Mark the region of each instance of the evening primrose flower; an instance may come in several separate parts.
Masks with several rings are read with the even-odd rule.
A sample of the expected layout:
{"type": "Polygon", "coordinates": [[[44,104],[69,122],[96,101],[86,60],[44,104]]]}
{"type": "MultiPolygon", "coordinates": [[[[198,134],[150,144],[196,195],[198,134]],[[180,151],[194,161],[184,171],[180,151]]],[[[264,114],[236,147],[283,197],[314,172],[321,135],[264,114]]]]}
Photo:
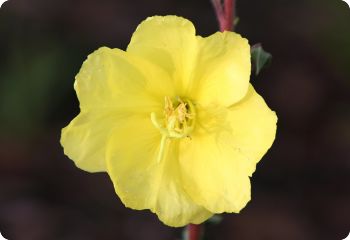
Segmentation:
{"type": "Polygon", "coordinates": [[[250,177],[254,171],[257,163],[271,146],[275,136],[277,118],[249,82],[251,69],[250,56],[250,47],[247,40],[232,32],[218,32],[206,38],[195,35],[195,29],[191,22],[183,18],[175,16],[157,16],[146,19],[137,28],[126,51],[103,47],[92,53],[84,63],[76,79],[74,86],[80,103],[80,113],[67,127],[62,130],[61,143],[67,156],[72,159],[79,168],[91,172],[107,172],[112,180],[117,194],[126,207],[139,210],[148,209],[157,214],[160,220],[171,226],[181,226],[191,223],[201,223],[216,213],[229,212],[238,213],[250,199],[250,177]]]}

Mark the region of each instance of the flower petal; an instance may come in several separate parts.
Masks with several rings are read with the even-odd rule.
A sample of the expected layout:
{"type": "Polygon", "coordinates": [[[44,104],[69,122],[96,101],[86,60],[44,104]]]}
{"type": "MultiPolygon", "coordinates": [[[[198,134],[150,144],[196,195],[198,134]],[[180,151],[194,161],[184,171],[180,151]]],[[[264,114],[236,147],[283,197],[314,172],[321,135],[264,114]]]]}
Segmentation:
{"type": "Polygon", "coordinates": [[[213,103],[221,104],[225,106],[230,106],[244,97],[248,89],[251,69],[250,54],[250,47],[247,40],[234,32],[218,32],[204,39],[198,36],[199,48],[198,59],[194,78],[195,83],[192,90],[191,95],[196,101],[203,105],[213,103]]]}
{"type": "Polygon", "coordinates": [[[246,96],[238,103],[229,108],[229,121],[233,130],[233,134],[232,139],[234,144],[242,154],[244,154],[252,167],[249,173],[250,177],[255,170],[255,166],[261,159],[263,157],[274,141],[276,134],[276,129],[277,117],[274,111],[271,111],[263,99],[254,89],[252,85],[250,85],[246,96]]]}
{"type": "Polygon", "coordinates": [[[106,47],[102,47],[93,53],[89,55],[87,60],[83,64],[78,74],[74,85],[80,104],[80,108],[84,110],[89,109],[106,109],[132,112],[133,111],[137,112],[150,111],[162,103],[164,95],[173,94],[173,87],[169,75],[161,69],[150,63],[118,49],[110,49],[106,47]]]}
{"type": "Polygon", "coordinates": [[[183,18],[175,16],[157,16],[148,18],[139,25],[133,35],[126,51],[142,57],[156,64],[169,73],[175,83],[176,91],[179,96],[190,96],[203,105],[214,102],[228,106],[238,101],[245,95],[249,85],[250,69],[250,47],[247,40],[237,34],[232,32],[216,33],[206,38],[195,37],[195,28],[191,22],[183,18]]]}
{"type": "Polygon", "coordinates": [[[65,154],[74,161],[79,168],[92,172],[106,171],[105,156],[106,145],[111,132],[116,125],[119,118],[127,118],[139,114],[150,114],[150,112],[158,110],[164,101],[164,95],[172,95],[174,91],[169,76],[162,70],[154,65],[120,50],[103,47],[91,54],[85,62],[76,78],[75,87],[80,103],[81,113],[65,128],[62,131],[61,143],[64,148],[65,154]]]}
{"type": "Polygon", "coordinates": [[[139,25],[134,33],[126,51],[142,57],[150,61],[159,66],[169,73],[176,85],[178,95],[184,95],[189,82],[191,78],[195,63],[197,50],[197,40],[195,36],[195,29],[193,25],[189,20],[175,16],[157,16],[153,17],[149,17],[139,25]]]}
{"type": "MultiPolygon", "coordinates": [[[[275,138],[276,124],[276,115],[267,106],[262,98],[250,87],[248,92],[244,99],[229,109],[222,117],[223,127],[217,124],[219,121],[214,120],[213,124],[216,124],[220,130],[211,131],[196,129],[191,139],[183,140],[180,146],[180,163],[183,173],[185,188],[187,192],[196,203],[202,205],[210,211],[215,213],[228,212],[239,212],[246,204],[250,199],[250,182],[249,177],[255,169],[255,165],[268,150],[275,138]]],[[[208,121],[215,117],[208,116],[208,121]]],[[[207,120],[200,118],[200,122],[207,120]]]]}
{"type": "Polygon", "coordinates": [[[123,203],[128,207],[139,210],[144,209],[149,209],[157,214],[161,221],[170,226],[183,226],[189,223],[199,223],[209,218],[212,214],[192,201],[183,189],[178,164],[178,144],[175,140],[167,142],[167,151],[163,159],[157,163],[157,158],[161,139],[159,131],[153,126],[149,117],[135,118],[129,121],[119,122],[119,127],[114,134],[115,137],[110,141],[107,153],[108,172],[114,184],[117,193],[123,203]]]}
{"type": "Polygon", "coordinates": [[[188,139],[184,140],[180,148],[181,155],[180,162],[183,173],[184,187],[186,191],[196,203],[203,206],[210,211],[214,213],[230,212],[234,212],[238,213],[246,204],[250,199],[250,183],[247,171],[239,161],[243,158],[234,152],[228,144],[217,139],[213,136],[203,137],[188,139]]]}
{"type": "Polygon", "coordinates": [[[79,114],[76,118],[72,120],[70,124],[62,130],[61,139],[61,144],[64,148],[64,152],[69,158],[73,160],[78,167],[86,171],[95,172],[106,171],[105,154],[107,139],[111,131],[114,127],[115,123],[118,118],[117,115],[111,115],[104,112],[95,113],[87,112],[79,114]]]}

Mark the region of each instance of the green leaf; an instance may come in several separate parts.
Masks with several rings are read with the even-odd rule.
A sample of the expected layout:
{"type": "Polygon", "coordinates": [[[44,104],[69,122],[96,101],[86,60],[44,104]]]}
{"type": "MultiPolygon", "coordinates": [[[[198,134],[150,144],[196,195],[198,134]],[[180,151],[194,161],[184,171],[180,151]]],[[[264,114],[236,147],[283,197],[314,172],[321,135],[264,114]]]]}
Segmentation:
{"type": "Polygon", "coordinates": [[[233,26],[235,26],[235,28],[238,24],[240,20],[240,18],[236,16],[233,22],[233,26]]]}
{"type": "Polygon", "coordinates": [[[258,75],[263,68],[269,65],[272,59],[272,55],[264,50],[261,45],[260,43],[258,44],[256,44],[251,47],[251,53],[252,65],[252,69],[255,73],[255,75],[258,75]]]}
{"type": "Polygon", "coordinates": [[[182,240],[189,240],[189,238],[188,227],[184,227],[182,230],[182,240]]]}
{"type": "Polygon", "coordinates": [[[214,215],[206,221],[208,222],[207,223],[216,225],[220,223],[221,223],[222,219],[223,221],[223,216],[221,215],[216,214],[214,215]]]}

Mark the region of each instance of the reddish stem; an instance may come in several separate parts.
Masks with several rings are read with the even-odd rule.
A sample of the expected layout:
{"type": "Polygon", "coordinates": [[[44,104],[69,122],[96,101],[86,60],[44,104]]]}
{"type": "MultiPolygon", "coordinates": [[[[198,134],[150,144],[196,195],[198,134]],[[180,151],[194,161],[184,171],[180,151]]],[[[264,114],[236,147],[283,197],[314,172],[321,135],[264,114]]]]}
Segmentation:
{"type": "Polygon", "coordinates": [[[235,0],[224,0],[224,2],[221,1],[223,0],[211,0],[217,17],[219,23],[220,31],[233,31],[234,29],[235,9],[235,0]]]}
{"type": "Polygon", "coordinates": [[[201,234],[201,225],[190,224],[187,226],[188,234],[188,240],[200,240],[201,234]]]}
{"type": "Polygon", "coordinates": [[[225,5],[224,10],[225,8],[226,22],[226,26],[224,26],[224,29],[228,31],[232,31],[234,30],[234,26],[235,10],[235,0],[225,0],[225,5]]]}

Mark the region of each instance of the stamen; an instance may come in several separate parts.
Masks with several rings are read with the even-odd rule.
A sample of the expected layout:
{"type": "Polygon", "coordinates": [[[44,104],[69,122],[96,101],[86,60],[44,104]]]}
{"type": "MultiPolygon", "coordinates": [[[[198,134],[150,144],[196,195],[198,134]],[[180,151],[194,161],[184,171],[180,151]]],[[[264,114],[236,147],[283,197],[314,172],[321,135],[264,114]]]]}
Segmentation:
{"type": "Polygon", "coordinates": [[[178,139],[186,137],[190,137],[190,135],[194,128],[195,122],[195,110],[194,106],[190,100],[184,101],[179,97],[176,97],[175,101],[173,102],[170,97],[166,96],[164,104],[164,116],[160,118],[157,116],[155,112],[151,112],[151,120],[153,124],[160,132],[162,136],[157,161],[160,162],[164,158],[164,154],[166,150],[167,143],[167,139],[172,139],[176,138],[178,139]]]}

